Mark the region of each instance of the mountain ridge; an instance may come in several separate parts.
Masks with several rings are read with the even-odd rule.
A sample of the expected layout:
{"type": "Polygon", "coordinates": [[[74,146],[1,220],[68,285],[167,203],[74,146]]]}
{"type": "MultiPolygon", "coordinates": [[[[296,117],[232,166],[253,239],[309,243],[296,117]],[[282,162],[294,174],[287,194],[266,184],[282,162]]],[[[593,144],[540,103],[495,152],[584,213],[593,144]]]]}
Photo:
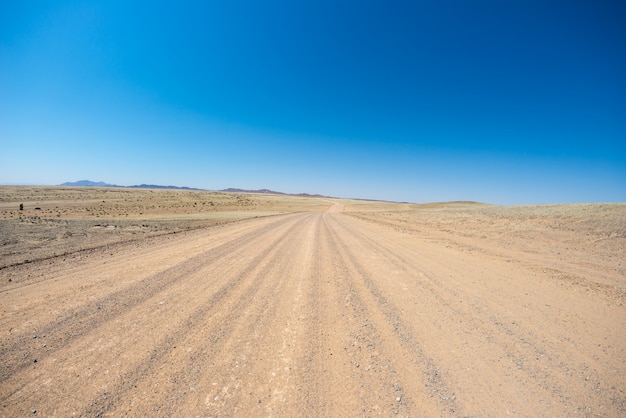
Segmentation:
{"type": "Polygon", "coordinates": [[[119,185],[106,183],[101,181],[96,182],[88,180],[80,180],[75,182],[66,182],[59,185],[59,186],[74,187],[105,187],[128,188],[136,188],[159,189],[165,189],[188,190],[196,190],[200,191],[205,189],[194,188],[183,186],[164,185],[144,184],[127,186],[123,186],[119,185]]]}
{"type": "MultiPolygon", "coordinates": [[[[126,186],[117,185],[100,181],[96,182],[89,180],[81,180],[74,182],[65,182],[57,186],[72,187],[104,187],[125,188],[138,189],[136,188],[155,189],[187,190],[194,191],[209,191],[211,190],[182,186],[145,184],[126,186]]],[[[277,195],[293,196],[319,198],[334,198],[336,197],[319,194],[299,193],[288,193],[276,191],[269,189],[258,189],[254,190],[237,188],[227,188],[218,190],[219,192],[234,193],[272,194],[277,195]]],[[[380,201],[385,202],[385,200],[354,198],[354,200],[375,201],[380,201]]],[[[407,202],[396,202],[399,203],[409,203],[407,202]]]]}
{"type": "MultiPolygon", "coordinates": [[[[58,186],[73,187],[105,187],[128,188],[166,189],[186,190],[209,191],[206,189],[202,189],[183,186],[163,185],[145,184],[125,186],[98,181],[96,182],[89,180],[81,180],[74,182],[64,182],[58,186]]],[[[301,196],[306,197],[329,197],[320,194],[298,193],[293,194],[276,191],[268,189],[258,189],[254,190],[237,188],[227,188],[225,189],[218,190],[219,192],[242,193],[272,194],[281,195],[301,196]]]]}

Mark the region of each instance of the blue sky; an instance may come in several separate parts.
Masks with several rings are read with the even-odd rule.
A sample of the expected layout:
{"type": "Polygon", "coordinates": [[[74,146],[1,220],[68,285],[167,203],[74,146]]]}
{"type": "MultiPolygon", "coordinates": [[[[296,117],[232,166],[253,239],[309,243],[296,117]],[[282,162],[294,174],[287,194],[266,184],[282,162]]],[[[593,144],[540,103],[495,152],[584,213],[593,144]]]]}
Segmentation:
{"type": "Polygon", "coordinates": [[[145,183],[180,185],[211,189],[234,187],[406,201],[475,200],[503,204],[626,201],[626,24],[626,3],[615,1],[262,1],[8,1],[0,2],[0,184],[56,184],[83,179],[126,185],[145,183]]]}

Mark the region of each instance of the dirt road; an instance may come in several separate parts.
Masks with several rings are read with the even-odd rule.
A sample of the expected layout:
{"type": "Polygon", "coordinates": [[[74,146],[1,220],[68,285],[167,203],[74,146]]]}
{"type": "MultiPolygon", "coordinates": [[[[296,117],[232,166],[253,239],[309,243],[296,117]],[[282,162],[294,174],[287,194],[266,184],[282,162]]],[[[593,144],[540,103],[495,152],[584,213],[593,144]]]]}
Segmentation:
{"type": "Polygon", "coordinates": [[[517,258],[511,249],[506,258],[402,231],[344,213],[337,204],[325,212],[305,212],[256,219],[110,246],[0,270],[0,359],[0,414],[4,416],[459,416],[626,416],[626,312],[624,287],[596,284],[607,278],[586,275],[584,280],[554,280],[555,265],[546,265],[543,258],[517,258]]]}

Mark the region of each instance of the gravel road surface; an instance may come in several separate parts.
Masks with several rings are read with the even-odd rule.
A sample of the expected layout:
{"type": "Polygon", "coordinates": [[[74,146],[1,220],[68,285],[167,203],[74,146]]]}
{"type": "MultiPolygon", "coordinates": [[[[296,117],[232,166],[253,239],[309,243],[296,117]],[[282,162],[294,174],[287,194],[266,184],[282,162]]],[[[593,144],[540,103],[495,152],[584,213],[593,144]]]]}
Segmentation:
{"type": "Polygon", "coordinates": [[[451,245],[427,235],[407,234],[385,223],[346,214],[338,203],[325,212],[304,212],[254,219],[118,244],[0,269],[0,395],[2,416],[452,416],[626,416],[626,315],[624,287],[606,285],[608,273],[599,271],[597,281],[587,270],[578,278],[574,267],[564,267],[556,278],[555,267],[540,255],[508,247],[506,257],[466,245],[451,245]]]}

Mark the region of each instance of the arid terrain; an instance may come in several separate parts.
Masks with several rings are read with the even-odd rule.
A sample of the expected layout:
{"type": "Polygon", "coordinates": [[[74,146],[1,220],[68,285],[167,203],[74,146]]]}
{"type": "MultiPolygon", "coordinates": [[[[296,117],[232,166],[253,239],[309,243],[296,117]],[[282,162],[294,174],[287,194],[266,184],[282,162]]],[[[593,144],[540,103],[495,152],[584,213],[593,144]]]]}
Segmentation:
{"type": "Polygon", "coordinates": [[[278,195],[111,188],[0,187],[0,416],[35,416],[426,416],[430,417],[571,416],[626,417],[626,204],[586,204],[504,207],[465,202],[420,205],[278,195]]]}

